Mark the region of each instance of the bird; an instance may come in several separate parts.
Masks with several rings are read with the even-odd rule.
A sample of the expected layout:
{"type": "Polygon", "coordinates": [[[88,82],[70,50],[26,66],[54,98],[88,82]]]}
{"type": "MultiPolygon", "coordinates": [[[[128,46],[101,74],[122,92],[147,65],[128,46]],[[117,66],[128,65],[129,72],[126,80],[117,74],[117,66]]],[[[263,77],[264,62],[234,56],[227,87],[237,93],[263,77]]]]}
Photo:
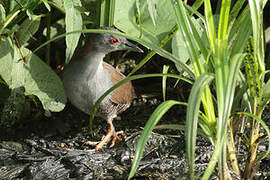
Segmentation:
{"type": "MultiPolygon", "coordinates": [[[[128,50],[143,53],[142,49],[130,42],[125,38],[121,36],[105,33],[96,33],[91,35],[91,36],[79,53],[73,57],[68,65],[64,68],[62,77],[63,81],[63,85],[69,100],[73,105],[85,113],[89,115],[95,103],[107,90],[120,81],[125,78],[125,75],[111,65],[103,61],[106,54],[116,51],[124,50],[128,50]]],[[[130,105],[132,101],[136,96],[134,88],[131,82],[129,81],[116,89],[103,99],[98,108],[96,115],[106,120],[109,126],[107,134],[95,147],[95,151],[103,151],[103,147],[110,142],[111,142],[110,148],[114,146],[116,141],[121,141],[121,139],[118,135],[113,124],[113,119],[120,113],[126,110],[130,105]]],[[[101,29],[119,32],[118,30],[112,27],[102,27],[101,29]]]]}

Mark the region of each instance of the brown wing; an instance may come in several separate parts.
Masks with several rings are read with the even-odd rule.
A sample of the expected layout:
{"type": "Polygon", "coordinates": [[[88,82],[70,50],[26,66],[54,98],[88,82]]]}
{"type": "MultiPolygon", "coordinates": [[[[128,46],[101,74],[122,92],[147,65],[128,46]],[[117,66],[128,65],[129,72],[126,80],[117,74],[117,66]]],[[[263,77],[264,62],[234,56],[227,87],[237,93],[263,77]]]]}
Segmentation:
{"type": "MultiPolygon", "coordinates": [[[[127,82],[119,87],[113,91],[111,100],[115,103],[120,104],[129,103],[133,100],[132,99],[136,97],[136,95],[133,87],[131,83],[132,82],[127,82]]],[[[117,83],[126,77],[118,70],[109,64],[105,62],[103,62],[103,67],[108,71],[112,78],[111,77],[113,84],[115,84],[117,83]]]]}

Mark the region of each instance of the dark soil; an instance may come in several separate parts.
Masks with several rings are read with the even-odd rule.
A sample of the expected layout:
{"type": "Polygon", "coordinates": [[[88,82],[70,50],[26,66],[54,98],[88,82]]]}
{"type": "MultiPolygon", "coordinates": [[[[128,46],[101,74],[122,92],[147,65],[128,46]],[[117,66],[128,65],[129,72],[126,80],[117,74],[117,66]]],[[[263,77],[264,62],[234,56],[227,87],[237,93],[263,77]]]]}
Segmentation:
{"type": "MultiPolygon", "coordinates": [[[[95,119],[94,126],[94,138],[90,134],[90,130],[88,126],[89,117],[73,107],[69,106],[62,113],[55,113],[49,118],[43,118],[31,123],[26,123],[20,128],[5,135],[2,134],[1,137],[5,136],[0,145],[0,179],[127,179],[138,138],[147,120],[156,107],[159,102],[156,100],[146,102],[142,105],[134,106],[121,115],[121,120],[115,120],[114,123],[117,130],[122,130],[125,132],[122,138],[122,142],[118,143],[112,148],[104,148],[104,152],[93,152],[88,150],[95,148],[84,143],[88,141],[99,141],[106,132],[107,125],[103,119],[95,119]]],[[[150,136],[143,158],[141,162],[135,179],[181,179],[186,176],[187,170],[187,166],[185,158],[185,146],[183,132],[164,131],[163,133],[155,131],[150,136]]],[[[206,146],[198,151],[204,155],[197,160],[206,164],[199,165],[198,169],[202,169],[206,166],[210,156],[206,154],[212,150],[210,144],[205,140],[198,146],[206,146]]],[[[179,110],[179,106],[167,114],[165,118],[175,117],[171,114],[179,110]]],[[[169,120],[175,124],[178,119],[174,118],[169,120]]],[[[177,114],[180,119],[184,118],[184,114],[177,114]]]]}

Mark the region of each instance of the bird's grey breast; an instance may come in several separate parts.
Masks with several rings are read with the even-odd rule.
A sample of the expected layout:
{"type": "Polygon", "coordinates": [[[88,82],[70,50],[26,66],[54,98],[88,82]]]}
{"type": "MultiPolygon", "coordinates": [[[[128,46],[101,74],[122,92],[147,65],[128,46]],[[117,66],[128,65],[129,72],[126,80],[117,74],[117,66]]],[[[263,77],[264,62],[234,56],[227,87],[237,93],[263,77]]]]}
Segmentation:
{"type": "MultiPolygon", "coordinates": [[[[99,64],[95,64],[92,61],[91,64],[86,64],[86,62],[81,61],[77,61],[69,66],[65,69],[63,77],[63,83],[66,90],[67,95],[72,104],[81,110],[88,114],[90,113],[91,109],[96,102],[102,94],[112,86],[112,82],[110,78],[109,73],[103,69],[102,65],[102,61],[96,62],[99,64]]],[[[100,106],[104,105],[106,101],[109,101],[110,96],[109,94],[102,102],[100,106]]]]}

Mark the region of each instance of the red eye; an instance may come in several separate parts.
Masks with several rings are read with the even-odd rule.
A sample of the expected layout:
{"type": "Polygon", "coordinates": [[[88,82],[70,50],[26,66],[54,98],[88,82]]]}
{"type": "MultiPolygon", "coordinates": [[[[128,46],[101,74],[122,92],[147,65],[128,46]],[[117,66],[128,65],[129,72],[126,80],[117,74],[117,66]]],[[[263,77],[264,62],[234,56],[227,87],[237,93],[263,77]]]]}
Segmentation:
{"type": "Polygon", "coordinates": [[[115,44],[118,43],[118,40],[114,38],[111,39],[111,44],[115,44]]]}

